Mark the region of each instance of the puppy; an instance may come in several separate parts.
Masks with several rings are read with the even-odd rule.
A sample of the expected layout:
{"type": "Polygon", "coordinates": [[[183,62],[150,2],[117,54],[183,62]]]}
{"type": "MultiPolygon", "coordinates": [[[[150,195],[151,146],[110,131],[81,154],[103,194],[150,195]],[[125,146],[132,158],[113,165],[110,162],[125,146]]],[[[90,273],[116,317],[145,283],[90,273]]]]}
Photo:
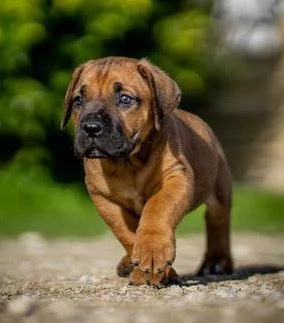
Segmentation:
{"type": "Polygon", "coordinates": [[[232,272],[232,262],[230,252],[230,238],[231,178],[226,158],[218,141],[209,126],[197,116],[178,109],[181,96],[181,92],[177,84],[168,75],[145,59],[139,60],[122,57],[108,57],[89,61],[76,69],[67,91],[61,129],[72,116],[75,132],[74,146],[76,155],[83,159],[87,189],[101,216],[125,249],[126,253],[117,265],[117,273],[121,276],[129,276],[132,284],[144,284],[159,285],[176,278],[176,273],[172,267],[175,257],[175,228],[184,215],[204,203],[207,207],[205,216],[207,236],[207,249],[202,263],[198,271],[198,275],[211,274],[223,274],[232,272]]]}

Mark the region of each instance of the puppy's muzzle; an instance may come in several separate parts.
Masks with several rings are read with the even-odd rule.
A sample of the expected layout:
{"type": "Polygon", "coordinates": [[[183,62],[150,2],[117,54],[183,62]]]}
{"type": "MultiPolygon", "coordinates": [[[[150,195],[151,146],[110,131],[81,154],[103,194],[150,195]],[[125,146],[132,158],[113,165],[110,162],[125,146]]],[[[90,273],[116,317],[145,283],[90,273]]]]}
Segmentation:
{"type": "Polygon", "coordinates": [[[137,141],[137,135],[129,137],[125,134],[121,121],[112,117],[105,111],[88,112],[82,117],[78,128],[75,140],[75,153],[80,158],[86,157],[89,158],[118,158],[127,156],[134,148],[137,141]]]}

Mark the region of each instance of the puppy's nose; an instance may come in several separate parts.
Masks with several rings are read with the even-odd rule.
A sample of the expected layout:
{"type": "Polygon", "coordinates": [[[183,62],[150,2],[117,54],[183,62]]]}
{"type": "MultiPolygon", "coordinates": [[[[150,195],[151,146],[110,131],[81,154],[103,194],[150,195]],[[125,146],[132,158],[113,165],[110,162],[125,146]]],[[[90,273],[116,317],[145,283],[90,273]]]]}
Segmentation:
{"type": "Polygon", "coordinates": [[[103,127],[101,123],[97,121],[88,121],[90,122],[85,122],[83,126],[83,130],[87,133],[89,137],[95,137],[101,134],[102,132],[103,127]]]}

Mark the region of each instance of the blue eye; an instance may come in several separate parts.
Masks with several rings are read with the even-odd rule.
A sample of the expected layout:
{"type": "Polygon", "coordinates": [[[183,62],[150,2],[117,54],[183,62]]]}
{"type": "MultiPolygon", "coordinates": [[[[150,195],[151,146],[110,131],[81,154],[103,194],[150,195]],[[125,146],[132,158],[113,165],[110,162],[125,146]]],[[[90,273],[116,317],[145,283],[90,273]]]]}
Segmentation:
{"type": "Polygon", "coordinates": [[[134,99],[130,96],[125,94],[121,94],[119,97],[119,104],[126,106],[130,105],[134,99]]]}
{"type": "Polygon", "coordinates": [[[75,97],[73,101],[73,103],[76,107],[80,107],[82,105],[83,101],[83,99],[81,95],[79,95],[75,97]]]}

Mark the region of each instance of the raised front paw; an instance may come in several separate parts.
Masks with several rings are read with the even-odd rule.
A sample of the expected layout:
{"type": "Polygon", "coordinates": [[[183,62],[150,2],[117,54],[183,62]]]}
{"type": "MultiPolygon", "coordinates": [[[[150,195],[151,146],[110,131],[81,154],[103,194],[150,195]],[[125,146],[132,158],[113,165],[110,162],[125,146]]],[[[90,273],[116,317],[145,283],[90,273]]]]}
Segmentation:
{"type": "Polygon", "coordinates": [[[173,235],[161,234],[147,234],[142,232],[137,235],[137,239],[133,249],[132,258],[131,258],[134,268],[130,275],[130,284],[140,285],[142,284],[157,285],[164,284],[177,278],[177,274],[171,266],[175,258],[175,243],[173,235]]]}

